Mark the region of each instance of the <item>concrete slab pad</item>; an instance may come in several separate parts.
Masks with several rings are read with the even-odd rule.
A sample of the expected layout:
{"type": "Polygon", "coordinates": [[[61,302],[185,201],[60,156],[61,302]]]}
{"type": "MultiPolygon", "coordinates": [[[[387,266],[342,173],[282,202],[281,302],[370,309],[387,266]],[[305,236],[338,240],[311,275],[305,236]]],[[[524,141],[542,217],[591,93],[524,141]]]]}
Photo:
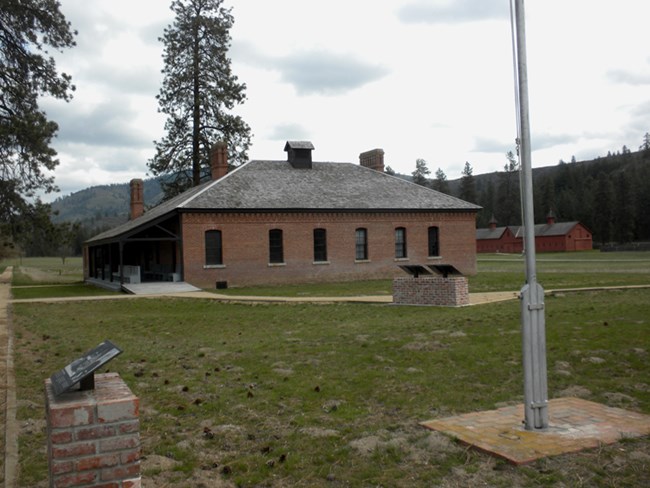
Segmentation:
{"type": "Polygon", "coordinates": [[[482,412],[475,412],[457,416],[423,422],[424,427],[444,433],[480,450],[504,459],[514,464],[526,464],[541,458],[597,447],[602,444],[611,444],[625,438],[641,437],[650,434],[650,415],[643,414],[600,404],[577,398],[550,399],[548,408],[549,416],[549,428],[543,431],[526,431],[523,426],[524,412],[523,404],[482,412]]]}
{"type": "Polygon", "coordinates": [[[166,295],[180,293],[202,291],[198,288],[185,282],[150,282],[152,283],[130,284],[123,284],[122,287],[125,292],[138,295],[166,295]]]}

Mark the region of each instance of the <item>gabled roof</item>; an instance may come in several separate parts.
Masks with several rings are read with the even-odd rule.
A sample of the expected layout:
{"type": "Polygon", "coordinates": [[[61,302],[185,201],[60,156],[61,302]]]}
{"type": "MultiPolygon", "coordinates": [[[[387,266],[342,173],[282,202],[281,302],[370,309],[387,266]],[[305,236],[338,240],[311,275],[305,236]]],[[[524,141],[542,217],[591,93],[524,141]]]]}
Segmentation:
{"type": "MultiPolygon", "coordinates": [[[[558,222],[551,224],[539,224],[535,225],[534,230],[535,237],[558,236],[567,235],[580,222],[574,221],[570,222],[558,222]]],[[[511,229],[514,235],[518,237],[523,237],[524,230],[523,226],[513,226],[511,229]]]]}
{"type": "MultiPolygon", "coordinates": [[[[556,236],[566,235],[574,229],[580,223],[576,221],[566,222],[548,224],[539,224],[535,225],[534,230],[535,237],[556,236]]],[[[476,230],[476,240],[497,240],[501,238],[506,229],[509,229],[516,238],[523,238],[524,232],[524,226],[510,226],[506,227],[498,227],[494,229],[484,228],[476,230]]]]}
{"type": "Polygon", "coordinates": [[[476,240],[496,240],[500,239],[503,235],[507,228],[508,227],[498,227],[494,228],[481,228],[476,230],[476,240]]]}
{"type": "Polygon", "coordinates": [[[153,208],[140,217],[95,237],[87,242],[114,238],[130,232],[139,227],[174,212],[202,211],[207,212],[259,212],[288,211],[293,212],[358,211],[367,212],[390,211],[448,211],[477,212],[481,207],[399,178],[351,163],[314,162],[311,169],[295,168],[287,161],[252,161],[239,167],[218,180],[207,182],[153,208]]]}

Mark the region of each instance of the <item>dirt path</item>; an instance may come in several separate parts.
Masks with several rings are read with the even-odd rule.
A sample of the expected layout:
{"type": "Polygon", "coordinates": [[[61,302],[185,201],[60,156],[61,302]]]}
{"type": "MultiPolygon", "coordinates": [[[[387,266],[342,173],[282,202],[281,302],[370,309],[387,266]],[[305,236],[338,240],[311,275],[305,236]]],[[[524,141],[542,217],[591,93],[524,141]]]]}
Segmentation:
{"type": "Polygon", "coordinates": [[[16,398],[15,379],[13,367],[13,340],[11,332],[11,320],[10,307],[12,267],[8,267],[0,276],[0,376],[1,380],[0,387],[0,445],[2,449],[0,460],[0,485],[10,488],[16,487],[16,470],[18,458],[18,432],[16,420],[16,398]]]}

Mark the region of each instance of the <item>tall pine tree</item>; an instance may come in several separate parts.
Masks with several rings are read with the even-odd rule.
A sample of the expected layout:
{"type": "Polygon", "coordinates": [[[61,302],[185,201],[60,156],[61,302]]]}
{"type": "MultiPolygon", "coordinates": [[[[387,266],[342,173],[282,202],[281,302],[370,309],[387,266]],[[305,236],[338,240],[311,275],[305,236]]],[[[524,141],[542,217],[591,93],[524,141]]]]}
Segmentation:
{"type": "Polygon", "coordinates": [[[28,217],[34,205],[31,200],[37,190],[48,192],[57,190],[50,172],[58,165],[55,151],[49,146],[59,127],[54,121],[48,120],[46,113],[39,108],[39,97],[46,96],[68,101],[74,88],[70,76],[64,73],[59,74],[54,60],[48,53],[49,48],[59,51],[75,46],[74,33],[60,10],[60,3],[55,0],[2,0],[0,8],[0,233],[3,237],[0,247],[13,244],[20,221],[28,217]]]}
{"type": "Polygon", "coordinates": [[[156,143],[156,155],[149,162],[149,168],[154,175],[165,175],[163,182],[165,197],[169,198],[191,187],[199,184],[209,165],[210,148],[218,141],[225,142],[228,147],[229,163],[237,165],[246,161],[251,136],[249,127],[241,117],[231,113],[235,106],[244,103],[246,86],[231,71],[231,61],[228,55],[231,41],[230,32],[234,22],[231,9],[222,6],[224,0],[174,0],[170,7],[176,16],[173,24],[167,27],[161,40],[164,45],[164,80],[158,97],[159,111],[168,116],[165,124],[166,136],[156,143]]]}
{"type": "Polygon", "coordinates": [[[442,193],[450,194],[450,191],[448,179],[446,175],[442,169],[438,168],[435,173],[435,178],[433,182],[433,189],[442,193]]]}
{"type": "Polygon", "coordinates": [[[416,169],[412,173],[412,182],[422,186],[428,186],[428,178],[427,178],[430,173],[430,171],[425,160],[423,159],[416,159],[416,169]]]}
{"type": "Polygon", "coordinates": [[[519,179],[519,164],[511,150],[506,155],[508,162],[504,167],[504,172],[500,174],[499,191],[499,196],[497,200],[497,211],[501,222],[506,225],[515,225],[521,222],[521,213],[519,179]]]}
{"type": "Polygon", "coordinates": [[[476,183],[473,174],[473,169],[470,163],[466,162],[462,172],[462,176],[460,182],[460,194],[459,196],[461,199],[474,204],[477,200],[476,183]]]}

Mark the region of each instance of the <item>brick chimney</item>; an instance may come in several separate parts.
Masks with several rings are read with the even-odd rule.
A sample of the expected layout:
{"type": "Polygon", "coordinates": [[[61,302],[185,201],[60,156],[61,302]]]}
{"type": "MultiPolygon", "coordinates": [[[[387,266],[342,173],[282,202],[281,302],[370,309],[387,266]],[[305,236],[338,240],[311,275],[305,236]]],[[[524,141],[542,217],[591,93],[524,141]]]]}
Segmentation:
{"type": "Polygon", "coordinates": [[[384,166],[384,153],[383,149],[375,149],[364,152],[359,155],[360,165],[383,173],[385,169],[384,166]]]}
{"type": "Polygon", "coordinates": [[[143,179],[132,179],[130,182],[130,220],[133,220],[143,215],[144,211],[143,179]]]}
{"type": "Polygon", "coordinates": [[[550,210],[546,217],[546,222],[548,226],[554,225],[555,221],[555,216],[553,211],[551,210],[550,210]]]}
{"type": "Polygon", "coordinates": [[[227,144],[224,142],[217,142],[211,149],[210,155],[211,175],[212,180],[216,180],[226,175],[228,171],[228,155],[227,144]]]}

